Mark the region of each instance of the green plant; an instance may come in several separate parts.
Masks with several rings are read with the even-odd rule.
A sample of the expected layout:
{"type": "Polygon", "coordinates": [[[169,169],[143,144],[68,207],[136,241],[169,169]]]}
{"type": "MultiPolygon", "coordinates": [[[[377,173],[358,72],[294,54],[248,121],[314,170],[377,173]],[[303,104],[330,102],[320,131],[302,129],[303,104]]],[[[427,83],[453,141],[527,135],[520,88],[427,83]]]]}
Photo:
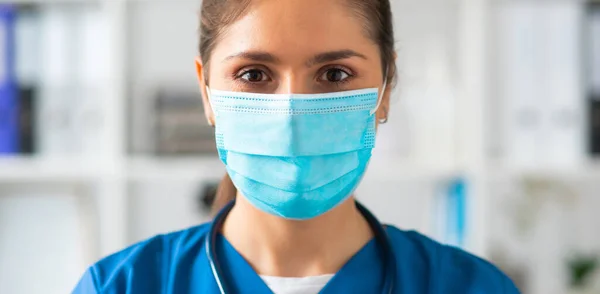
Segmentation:
{"type": "Polygon", "coordinates": [[[568,264],[570,275],[570,286],[575,289],[580,289],[586,287],[589,278],[599,266],[599,260],[597,256],[583,255],[578,255],[573,257],[568,260],[568,264]]]}

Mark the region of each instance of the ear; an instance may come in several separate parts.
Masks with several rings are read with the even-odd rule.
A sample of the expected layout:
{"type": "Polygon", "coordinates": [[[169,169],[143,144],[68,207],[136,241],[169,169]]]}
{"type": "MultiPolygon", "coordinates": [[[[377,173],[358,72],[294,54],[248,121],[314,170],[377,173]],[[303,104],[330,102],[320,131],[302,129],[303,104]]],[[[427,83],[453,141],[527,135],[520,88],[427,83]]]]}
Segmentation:
{"type": "Polygon", "coordinates": [[[390,102],[391,92],[393,89],[389,82],[385,89],[381,89],[386,92],[384,92],[381,103],[379,107],[376,112],[376,116],[377,122],[381,121],[385,121],[388,119],[389,113],[389,108],[390,102]]]}
{"type": "Polygon", "coordinates": [[[211,106],[209,99],[210,99],[207,90],[206,78],[204,74],[204,68],[202,62],[198,56],[195,60],[195,64],[197,75],[199,85],[203,103],[205,114],[207,120],[209,125],[215,126],[215,120],[214,113],[211,106]]]}
{"type": "MultiPolygon", "coordinates": [[[[381,89],[384,91],[381,103],[376,113],[376,118],[379,125],[379,121],[387,121],[389,117],[390,101],[393,88],[393,83],[389,81],[386,85],[385,89],[381,89]]],[[[389,79],[395,75],[396,69],[395,62],[398,54],[394,54],[394,58],[393,63],[389,65],[389,67],[386,79],[391,80],[389,79]]]]}

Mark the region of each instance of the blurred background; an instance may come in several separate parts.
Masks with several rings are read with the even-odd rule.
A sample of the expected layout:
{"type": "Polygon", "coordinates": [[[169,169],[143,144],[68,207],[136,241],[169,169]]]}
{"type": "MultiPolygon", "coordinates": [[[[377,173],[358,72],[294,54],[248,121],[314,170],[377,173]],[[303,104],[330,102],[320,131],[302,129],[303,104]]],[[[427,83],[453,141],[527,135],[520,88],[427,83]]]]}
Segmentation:
{"type": "MultiPolygon", "coordinates": [[[[600,100],[600,2],[571,0],[393,0],[400,80],[394,93],[389,123],[380,127],[374,158],[356,195],[384,221],[408,230],[415,229],[442,242],[461,247],[495,263],[512,277],[524,294],[600,293],[600,100]]],[[[0,294],[69,293],[87,266],[103,256],[151,236],[193,226],[209,220],[208,207],[224,168],[217,159],[212,129],[206,125],[192,62],[197,53],[197,13],[201,0],[1,0],[0,5],[0,294]]]]}

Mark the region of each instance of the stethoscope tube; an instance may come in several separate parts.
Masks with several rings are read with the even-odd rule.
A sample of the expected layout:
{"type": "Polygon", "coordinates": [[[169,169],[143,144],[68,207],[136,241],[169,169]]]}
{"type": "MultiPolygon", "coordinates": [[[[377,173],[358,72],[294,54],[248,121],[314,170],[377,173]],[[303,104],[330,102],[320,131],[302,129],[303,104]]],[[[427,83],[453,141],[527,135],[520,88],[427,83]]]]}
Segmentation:
{"type": "Polygon", "coordinates": [[[356,200],[356,206],[359,211],[367,221],[374,233],[376,239],[383,252],[383,261],[385,265],[384,273],[385,277],[384,287],[382,293],[393,294],[394,282],[396,278],[396,260],[392,245],[384,226],[379,221],[369,210],[356,200]]]}
{"type": "MultiPolygon", "coordinates": [[[[370,211],[356,200],[356,207],[366,220],[373,231],[376,239],[384,254],[383,259],[385,267],[384,271],[385,277],[383,293],[393,294],[394,282],[396,275],[396,260],[390,240],[384,227],[370,211]]],[[[235,200],[229,203],[216,215],[210,228],[209,233],[205,241],[205,246],[208,260],[210,264],[211,270],[221,293],[224,294],[232,294],[229,285],[225,279],[225,276],[217,255],[216,248],[216,241],[225,219],[235,204],[235,200]]]]}
{"type": "Polygon", "coordinates": [[[226,217],[229,213],[235,204],[235,199],[229,203],[216,215],[210,228],[209,234],[205,241],[205,246],[208,260],[210,264],[213,275],[222,294],[230,294],[234,292],[229,291],[229,287],[224,279],[224,275],[219,261],[217,258],[216,248],[216,244],[217,236],[222,227],[224,221],[226,217]]]}

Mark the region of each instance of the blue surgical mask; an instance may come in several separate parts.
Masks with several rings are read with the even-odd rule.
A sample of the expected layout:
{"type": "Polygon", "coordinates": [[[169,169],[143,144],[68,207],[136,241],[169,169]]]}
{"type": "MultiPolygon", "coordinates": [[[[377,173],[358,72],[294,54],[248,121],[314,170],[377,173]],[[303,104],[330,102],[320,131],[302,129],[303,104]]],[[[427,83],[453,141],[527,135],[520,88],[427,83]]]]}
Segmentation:
{"type": "Polygon", "coordinates": [[[237,189],[257,208],[270,214],[289,219],[305,220],[324,214],[351,196],[363,176],[375,142],[376,125],[374,113],[381,99],[376,88],[353,91],[321,94],[263,94],[219,91],[207,89],[215,116],[216,141],[219,155],[237,189]]]}

